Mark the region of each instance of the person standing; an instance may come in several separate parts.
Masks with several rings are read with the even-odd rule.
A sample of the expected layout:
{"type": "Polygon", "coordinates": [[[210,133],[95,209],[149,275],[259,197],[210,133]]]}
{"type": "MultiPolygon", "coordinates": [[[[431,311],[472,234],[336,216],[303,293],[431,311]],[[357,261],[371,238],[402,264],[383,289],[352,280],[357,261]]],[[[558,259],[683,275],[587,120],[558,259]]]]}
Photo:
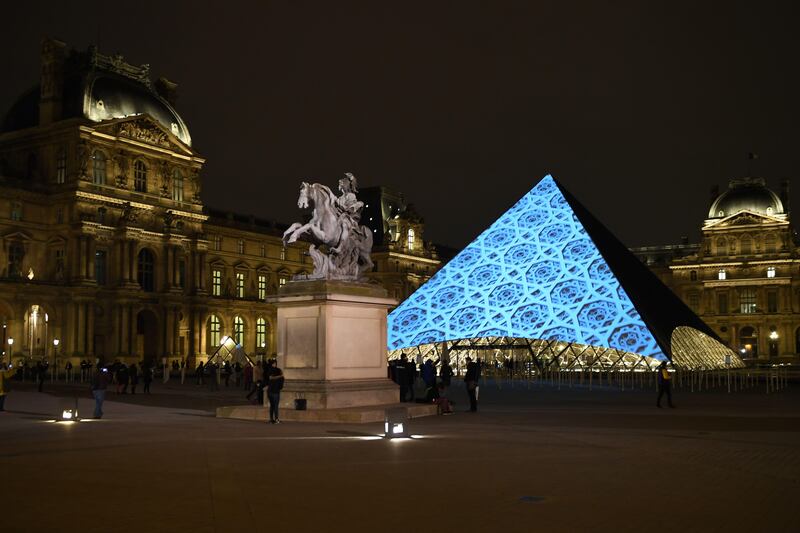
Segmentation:
{"type": "Polygon", "coordinates": [[[43,385],[45,378],[46,371],[46,367],[45,367],[40,360],[36,365],[36,378],[38,382],[38,392],[43,392],[43,385]]]}
{"type": "Polygon", "coordinates": [[[277,365],[277,360],[273,359],[269,367],[269,375],[267,389],[267,393],[269,404],[270,423],[275,424],[280,423],[279,416],[280,393],[284,384],[284,376],[282,371],[277,365]]]}
{"type": "Polygon", "coordinates": [[[196,384],[202,386],[203,384],[203,376],[205,371],[204,367],[204,363],[202,361],[197,365],[195,374],[196,378],[196,384]]]}
{"type": "Polygon", "coordinates": [[[9,363],[9,364],[3,366],[0,370],[0,411],[4,411],[4,403],[9,390],[9,382],[16,372],[13,367],[13,364],[9,363]]]}
{"type": "Polygon", "coordinates": [[[103,415],[102,407],[105,397],[108,381],[108,371],[105,367],[101,368],[99,365],[92,379],[91,389],[95,400],[94,418],[100,419],[103,415]]]}
{"type": "Polygon", "coordinates": [[[477,412],[477,393],[479,374],[479,368],[477,363],[472,361],[468,355],[466,358],[467,364],[466,369],[466,373],[464,380],[469,398],[470,404],[470,412],[477,412]]]}
{"type": "Polygon", "coordinates": [[[409,364],[406,354],[402,353],[400,359],[395,366],[395,374],[397,382],[400,387],[400,402],[406,402],[408,393],[408,379],[407,375],[409,364]]]}
{"type": "Polygon", "coordinates": [[[657,407],[661,409],[661,400],[664,394],[666,393],[668,405],[671,409],[675,407],[672,402],[671,389],[671,375],[667,368],[667,362],[663,361],[658,368],[658,388],[657,407]]]}
{"type": "Polygon", "coordinates": [[[150,394],[150,385],[152,381],[153,377],[153,373],[149,363],[145,362],[142,367],[143,389],[143,393],[150,394]]]}
{"type": "Polygon", "coordinates": [[[73,366],[71,362],[68,359],[65,365],[65,381],[68,382],[72,382],[72,370],[73,366]]]}
{"type": "Polygon", "coordinates": [[[450,386],[453,373],[452,367],[450,366],[448,361],[442,360],[440,371],[440,375],[441,381],[445,388],[447,388],[450,386]]]}
{"type": "MultiPolygon", "coordinates": [[[[259,360],[253,368],[252,376],[253,386],[247,396],[248,401],[253,394],[260,390],[259,396],[263,394],[263,387],[264,373],[262,364],[259,360]]],[[[263,395],[262,397],[262,401],[258,403],[263,403],[263,395]]]]}
{"type": "Polygon", "coordinates": [[[139,377],[138,369],[135,362],[130,364],[129,371],[129,376],[131,388],[131,394],[135,394],[138,383],[139,377]]]}

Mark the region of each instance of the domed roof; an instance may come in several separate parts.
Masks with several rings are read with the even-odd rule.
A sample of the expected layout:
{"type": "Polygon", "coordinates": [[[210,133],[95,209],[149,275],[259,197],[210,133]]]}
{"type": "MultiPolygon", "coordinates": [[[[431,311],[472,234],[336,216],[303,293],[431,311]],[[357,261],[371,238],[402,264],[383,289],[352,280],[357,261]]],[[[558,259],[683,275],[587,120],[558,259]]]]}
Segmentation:
{"type": "Polygon", "coordinates": [[[727,191],[718,196],[709,209],[708,218],[724,218],[742,211],[746,211],[773,216],[785,214],[784,207],[778,195],[766,187],[764,178],[747,177],[732,180],[727,191]]]}
{"type": "MultiPolygon", "coordinates": [[[[93,46],[85,53],[74,52],[65,60],[63,84],[60,91],[61,111],[60,119],[85,118],[95,122],[147,114],[187,145],[191,146],[191,137],[185,123],[172,106],[155,88],[149,77],[149,66],[135,67],[124,62],[120,56],[102,56],[93,46]]],[[[2,125],[2,131],[14,131],[39,125],[40,84],[23,93],[6,115],[2,125]]],[[[174,90],[175,85],[165,80],[158,80],[168,85],[174,90]]]]}

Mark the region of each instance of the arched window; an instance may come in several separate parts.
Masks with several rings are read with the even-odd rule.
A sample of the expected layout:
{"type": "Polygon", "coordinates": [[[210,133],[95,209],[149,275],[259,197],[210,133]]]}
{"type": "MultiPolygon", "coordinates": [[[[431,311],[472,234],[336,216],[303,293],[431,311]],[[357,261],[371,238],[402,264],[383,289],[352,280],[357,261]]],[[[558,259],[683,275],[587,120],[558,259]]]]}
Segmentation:
{"type": "Polygon", "coordinates": [[[7,267],[8,277],[14,277],[22,275],[22,263],[24,255],[24,248],[22,243],[18,242],[12,242],[9,246],[7,255],[8,261],[7,267]]]}
{"type": "Polygon", "coordinates": [[[243,319],[239,316],[234,317],[234,339],[236,343],[240,345],[243,344],[245,327],[243,319]]]}
{"type": "Polygon", "coordinates": [[[184,185],[182,173],[176,168],[173,173],[172,190],[172,198],[174,201],[183,202],[184,200],[184,185]]]}
{"type": "Polygon", "coordinates": [[[267,326],[265,318],[258,318],[256,322],[256,346],[257,350],[264,349],[266,348],[266,336],[267,326]]]}
{"type": "Polygon", "coordinates": [[[757,330],[749,326],[741,328],[739,336],[739,343],[740,353],[742,357],[757,357],[758,353],[758,335],[757,330]]]}
{"type": "Polygon", "coordinates": [[[212,353],[215,351],[220,344],[221,338],[221,322],[218,316],[212,314],[209,318],[208,341],[208,345],[207,352],[212,353]]]}
{"type": "Polygon", "coordinates": [[[690,280],[692,281],[696,281],[697,279],[697,271],[693,270],[691,271],[690,272],[690,280]]]}
{"type": "Polygon", "coordinates": [[[148,249],[142,249],[138,255],[138,269],[137,278],[142,290],[146,292],[152,292],[155,290],[154,277],[154,260],[153,253],[148,249]]]}
{"type": "Polygon", "coordinates": [[[415,233],[413,229],[409,227],[407,235],[408,243],[408,248],[413,250],[415,238],[415,233]]]}
{"type": "Polygon", "coordinates": [[[93,184],[104,185],[106,182],[106,157],[104,153],[98,150],[95,150],[92,155],[93,163],[93,184]]]}
{"type": "Polygon", "coordinates": [[[147,168],[144,162],[138,159],[134,164],[134,190],[138,192],[147,192],[147,168]]]}

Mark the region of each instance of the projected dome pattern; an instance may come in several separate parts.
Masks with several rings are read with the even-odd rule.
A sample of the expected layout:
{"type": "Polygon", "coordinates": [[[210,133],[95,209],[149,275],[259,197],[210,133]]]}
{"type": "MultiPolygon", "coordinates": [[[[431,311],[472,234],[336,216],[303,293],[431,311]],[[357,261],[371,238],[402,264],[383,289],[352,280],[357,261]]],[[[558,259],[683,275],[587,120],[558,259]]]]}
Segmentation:
{"type": "Polygon", "coordinates": [[[547,176],[430,280],[389,315],[388,348],[392,350],[436,342],[487,337],[510,337],[559,341],[607,347],[666,360],[652,335],[551,177],[547,176]]]}

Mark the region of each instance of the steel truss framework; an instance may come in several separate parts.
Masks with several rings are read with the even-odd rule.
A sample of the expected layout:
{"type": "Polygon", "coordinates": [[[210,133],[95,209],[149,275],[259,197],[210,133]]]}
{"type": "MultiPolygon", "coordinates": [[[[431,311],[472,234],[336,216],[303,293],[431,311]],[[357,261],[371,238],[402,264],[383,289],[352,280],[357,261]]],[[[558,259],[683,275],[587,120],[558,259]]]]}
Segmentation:
{"type": "MultiPolygon", "coordinates": [[[[485,337],[449,341],[441,343],[431,343],[389,352],[389,359],[395,359],[404,354],[411,358],[431,359],[438,361],[446,358],[459,367],[463,366],[465,357],[481,358],[487,365],[511,359],[518,363],[532,362],[538,371],[596,371],[611,372],[652,371],[660,364],[661,360],[637,353],[606,347],[554,340],[530,339],[507,337],[485,337]]],[[[739,368],[744,366],[740,358],[731,350],[703,333],[688,327],[677,328],[673,334],[673,366],[687,370],[731,368],[739,368]]]]}

